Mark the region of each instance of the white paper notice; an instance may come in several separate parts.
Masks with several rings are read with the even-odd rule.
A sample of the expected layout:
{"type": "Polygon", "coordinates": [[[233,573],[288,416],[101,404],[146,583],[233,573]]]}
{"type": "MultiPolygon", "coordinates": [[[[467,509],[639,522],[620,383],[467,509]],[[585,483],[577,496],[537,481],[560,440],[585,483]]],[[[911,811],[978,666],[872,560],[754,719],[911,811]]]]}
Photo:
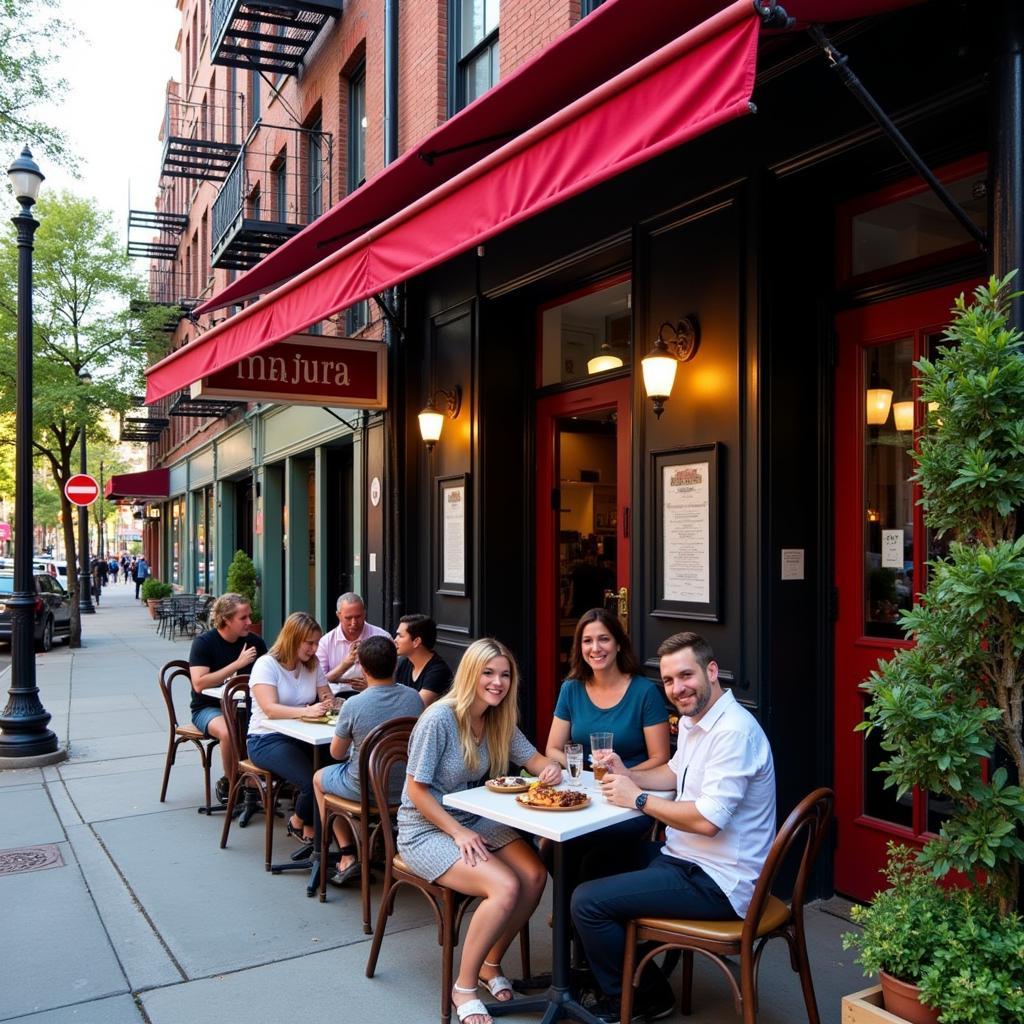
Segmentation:
{"type": "Polygon", "coordinates": [[[664,600],[703,603],[710,603],[710,539],[709,462],[663,467],[663,558],[664,600]]]}
{"type": "Polygon", "coordinates": [[[904,569],[904,530],[882,530],[882,540],[881,567],[886,568],[904,569]]]}
{"type": "Polygon", "coordinates": [[[805,549],[781,549],[781,580],[805,580],[804,560],[805,549]]]}
{"type": "Polygon", "coordinates": [[[443,583],[465,585],[465,486],[456,486],[443,488],[443,583]]]}

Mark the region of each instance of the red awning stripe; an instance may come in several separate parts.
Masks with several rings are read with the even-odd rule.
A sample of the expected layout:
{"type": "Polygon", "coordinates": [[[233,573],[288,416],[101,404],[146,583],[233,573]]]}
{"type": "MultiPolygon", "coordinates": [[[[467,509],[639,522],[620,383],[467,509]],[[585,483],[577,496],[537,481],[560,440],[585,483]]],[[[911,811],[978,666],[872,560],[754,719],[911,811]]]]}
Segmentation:
{"type": "Polygon", "coordinates": [[[517,224],[747,112],[754,83],[759,22],[749,0],[737,0],[731,6],[543,122],[252,305],[148,369],[147,402],[154,401],[377,293],[431,268],[517,224]]]}
{"type": "Polygon", "coordinates": [[[107,499],[116,501],[161,499],[169,496],[169,469],[160,468],[133,473],[112,475],[105,483],[104,494],[107,499]]]}

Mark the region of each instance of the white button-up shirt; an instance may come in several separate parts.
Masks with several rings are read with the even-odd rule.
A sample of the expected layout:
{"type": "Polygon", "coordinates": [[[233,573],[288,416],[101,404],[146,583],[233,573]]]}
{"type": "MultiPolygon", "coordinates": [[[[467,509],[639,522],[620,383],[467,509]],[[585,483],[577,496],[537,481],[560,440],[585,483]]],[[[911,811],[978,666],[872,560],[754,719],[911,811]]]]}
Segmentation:
{"type": "MultiPolygon", "coordinates": [[[[325,675],[342,662],[347,657],[352,644],[363,641],[373,636],[386,636],[390,638],[390,634],[385,630],[365,622],[363,629],[356,641],[347,640],[340,625],[322,636],[317,646],[317,657],[325,675]]],[[[338,679],[361,679],[364,675],[357,659],[338,679]]]]}
{"type": "Polygon", "coordinates": [[[731,691],[726,690],[697,723],[681,717],[678,748],[669,765],[677,776],[676,800],[693,801],[701,815],[721,830],[713,838],[669,828],[663,853],[698,864],[718,884],[739,917],[744,916],[776,832],[775,778],[772,754],[768,740],[756,719],[736,701],[731,691]]]}

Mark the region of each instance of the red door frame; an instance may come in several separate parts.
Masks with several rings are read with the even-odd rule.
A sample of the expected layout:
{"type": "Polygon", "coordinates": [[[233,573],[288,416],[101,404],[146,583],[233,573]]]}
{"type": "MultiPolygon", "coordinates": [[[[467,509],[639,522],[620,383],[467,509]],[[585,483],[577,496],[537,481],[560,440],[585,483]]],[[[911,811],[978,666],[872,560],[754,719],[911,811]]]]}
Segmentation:
{"type": "Polygon", "coordinates": [[[557,421],[570,415],[614,408],[617,418],[617,479],[616,586],[629,586],[630,577],[631,411],[632,380],[629,376],[616,379],[538,399],[535,411],[536,463],[535,550],[535,652],[536,735],[541,743],[547,735],[559,682],[553,672],[557,656],[559,609],[558,551],[559,515],[557,504],[552,497],[558,486],[557,421]]]}
{"type": "MultiPolygon", "coordinates": [[[[912,829],[864,815],[864,738],[852,730],[863,717],[864,697],[858,686],[883,659],[910,643],[863,635],[864,528],[863,433],[865,416],[863,350],[899,339],[914,338],[915,360],[921,356],[926,337],[940,332],[950,319],[949,311],[960,292],[970,293],[978,282],[970,281],[844,312],[836,317],[838,356],[834,388],[834,436],[835,496],[834,529],[835,575],[839,611],[834,628],[834,702],[836,815],[839,831],[835,862],[835,889],[859,899],[869,899],[880,886],[879,869],[884,865],[886,843],[892,839],[919,846],[925,839],[926,797],[915,791],[912,829]]],[[[924,518],[915,496],[913,593],[920,594],[926,585],[924,518]]],[[[914,384],[915,430],[922,426],[922,413],[914,384]]]]}

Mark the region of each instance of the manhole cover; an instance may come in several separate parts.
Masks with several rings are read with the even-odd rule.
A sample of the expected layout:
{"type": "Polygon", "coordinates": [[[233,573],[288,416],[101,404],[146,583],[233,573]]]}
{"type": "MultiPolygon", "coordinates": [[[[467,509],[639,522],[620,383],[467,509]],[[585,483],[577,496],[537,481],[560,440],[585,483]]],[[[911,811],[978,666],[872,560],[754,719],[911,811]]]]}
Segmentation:
{"type": "Polygon", "coordinates": [[[0,875],[29,872],[64,866],[60,851],[56,845],[48,844],[21,848],[4,850],[0,851],[0,875]]]}

